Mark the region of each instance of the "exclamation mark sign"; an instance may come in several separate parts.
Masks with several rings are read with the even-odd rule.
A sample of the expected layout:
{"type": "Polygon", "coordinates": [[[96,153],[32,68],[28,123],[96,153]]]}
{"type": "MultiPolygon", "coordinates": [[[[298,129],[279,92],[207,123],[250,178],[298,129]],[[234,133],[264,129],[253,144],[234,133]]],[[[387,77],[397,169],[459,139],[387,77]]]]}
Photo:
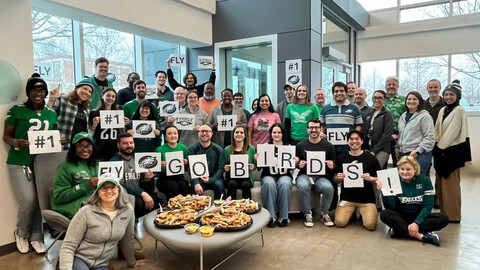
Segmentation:
{"type": "Polygon", "coordinates": [[[393,190],[391,184],[390,177],[387,177],[388,183],[390,189],[390,193],[393,193],[393,190]]]}

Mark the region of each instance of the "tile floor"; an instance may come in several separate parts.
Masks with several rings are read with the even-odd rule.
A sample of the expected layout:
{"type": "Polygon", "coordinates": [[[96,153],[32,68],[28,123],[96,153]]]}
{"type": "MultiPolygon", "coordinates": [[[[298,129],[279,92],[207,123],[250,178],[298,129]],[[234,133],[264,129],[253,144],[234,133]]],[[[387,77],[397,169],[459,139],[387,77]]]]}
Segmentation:
{"type": "MultiPolygon", "coordinates": [[[[314,213],[315,226],[311,228],[304,227],[302,217],[294,218],[287,228],[265,228],[265,246],[261,247],[261,240],[257,239],[217,269],[260,269],[264,270],[275,269],[430,269],[480,269],[480,236],[479,232],[480,214],[478,207],[480,203],[480,176],[462,175],[463,218],[461,224],[450,224],[443,230],[438,233],[441,240],[441,247],[423,244],[415,240],[388,239],[385,233],[387,229],[380,220],[377,229],[373,232],[363,229],[360,222],[352,222],[345,228],[326,228],[320,221],[318,213],[314,213]]],[[[138,227],[144,246],[144,252],[149,264],[137,269],[189,269],[160,243],[156,251],[153,238],[146,234],[140,221],[138,227]]],[[[37,255],[33,252],[24,255],[14,252],[0,258],[0,270],[13,269],[53,269],[53,263],[48,262],[43,255],[37,255]]],[[[205,269],[210,269],[228,255],[231,250],[225,249],[206,254],[205,269]]],[[[198,254],[176,250],[194,269],[198,268],[198,254]]],[[[124,261],[113,260],[116,270],[129,269],[124,261]]],[[[60,244],[56,244],[55,248],[48,254],[52,259],[58,255],[60,244]]],[[[51,242],[50,237],[46,242],[51,242]]]]}

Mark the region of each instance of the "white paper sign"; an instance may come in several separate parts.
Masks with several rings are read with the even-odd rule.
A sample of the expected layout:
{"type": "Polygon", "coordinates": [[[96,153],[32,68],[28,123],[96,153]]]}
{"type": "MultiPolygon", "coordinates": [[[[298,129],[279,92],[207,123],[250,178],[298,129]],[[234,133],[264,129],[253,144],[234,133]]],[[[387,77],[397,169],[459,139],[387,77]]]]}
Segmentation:
{"type": "Polygon", "coordinates": [[[153,172],[160,172],[161,170],[161,153],[157,152],[146,152],[144,153],[135,153],[135,171],[136,173],[147,172],[149,169],[153,172]]]}
{"type": "Polygon", "coordinates": [[[102,129],[115,128],[125,128],[124,115],[124,111],[122,110],[101,110],[100,113],[100,126],[102,129]]]}
{"type": "Polygon", "coordinates": [[[302,84],[302,60],[300,59],[296,59],[294,60],[287,60],[285,63],[286,73],[285,71],[286,77],[286,84],[288,84],[295,88],[300,85],[302,84]]]}
{"type": "Polygon", "coordinates": [[[218,131],[232,131],[236,125],[237,121],[237,115],[218,115],[217,118],[218,127],[217,128],[218,131]]]}
{"type": "Polygon", "coordinates": [[[62,151],[60,141],[60,134],[58,130],[42,130],[38,131],[28,131],[27,136],[28,134],[28,140],[30,144],[29,149],[30,154],[37,154],[56,153],[62,151]]]}
{"type": "Polygon", "coordinates": [[[154,99],[158,99],[157,91],[157,85],[147,85],[146,88],[146,94],[145,98],[150,100],[154,99]]]}
{"type": "Polygon", "coordinates": [[[258,144],[257,147],[257,152],[259,155],[257,159],[257,167],[273,167],[276,165],[275,158],[274,147],[276,147],[272,144],[258,144]]]}
{"type": "Polygon", "coordinates": [[[349,128],[328,128],[327,131],[327,140],[334,145],[347,145],[347,136],[349,132],[349,128]]]}
{"type": "Polygon", "coordinates": [[[343,181],[343,184],[345,188],[363,188],[364,186],[364,180],[360,177],[363,173],[363,164],[361,163],[356,162],[348,164],[343,164],[343,172],[345,175],[345,177],[343,181]]]}
{"type": "Polygon", "coordinates": [[[201,69],[212,69],[213,67],[212,62],[213,64],[213,56],[198,56],[198,68],[201,69]]]}
{"type": "Polygon", "coordinates": [[[209,172],[206,154],[202,154],[198,155],[189,155],[188,158],[190,171],[190,175],[192,179],[197,178],[199,178],[203,176],[209,176],[209,172]]]}
{"type": "Polygon", "coordinates": [[[179,111],[178,107],[179,109],[178,101],[160,101],[159,104],[159,108],[158,106],[160,116],[174,115],[175,114],[179,111]]]}
{"type": "Polygon", "coordinates": [[[325,175],[326,173],[326,155],[325,151],[306,151],[307,161],[306,167],[307,171],[307,175],[325,175]]]}
{"type": "Polygon", "coordinates": [[[40,62],[35,62],[34,65],[34,72],[38,73],[41,77],[42,79],[46,81],[53,80],[54,76],[53,75],[54,70],[52,67],[52,62],[46,62],[38,63],[40,62]]]}
{"type": "Polygon", "coordinates": [[[291,169],[295,168],[295,159],[294,161],[296,147],[295,146],[287,145],[283,145],[278,147],[277,167],[282,168],[286,168],[291,169]]]}
{"type": "Polygon", "coordinates": [[[175,116],[175,121],[174,125],[180,130],[193,130],[195,126],[195,115],[191,114],[178,114],[176,115],[175,116]]]}
{"type": "Polygon", "coordinates": [[[230,155],[230,177],[233,178],[247,178],[249,177],[248,156],[247,154],[237,154],[233,155],[230,155]]]}
{"type": "Polygon", "coordinates": [[[183,54],[172,54],[170,55],[171,63],[171,67],[181,67],[186,66],[186,56],[183,54]]]}
{"type": "Polygon", "coordinates": [[[395,195],[403,193],[397,168],[392,168],[388,169],[382,170],[377,171],[377,174],[378,180],[382,182],[382,192],[384,196],[395,196],[395,195]]]}
{"type": "Polygon", "coordinates": [[[99,162],[99,165],[98,176],[100,176],[105,173],[111,173],[115,175],[119,179],[124,178],[124,172],[123,168],[124,162],[122,161],[109,161],[105,162],[99,162]]]}
{"type": "Polygon", "coordinates": [[[184,161],[183,152],[181,151],[176,151],[174,152],[169,152],[165,153],[166,169],[166,174],[167,176],[178,175],[184,174],[185,170],[184,169],[184,161]]]}
{"type": "Polygon", "coordinates": [[[132,125],[134,132],[133,138],[155,138],[154,129],[155,131],[155,121],[153,120],[134,120],[132,121],[132,125]]]}

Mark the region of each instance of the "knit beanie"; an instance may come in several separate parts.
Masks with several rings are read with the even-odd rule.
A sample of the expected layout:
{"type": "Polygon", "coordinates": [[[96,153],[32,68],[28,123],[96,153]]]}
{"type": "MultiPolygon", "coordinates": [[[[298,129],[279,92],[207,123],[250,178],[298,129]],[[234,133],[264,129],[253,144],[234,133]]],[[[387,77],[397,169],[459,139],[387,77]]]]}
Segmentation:
{"type": "Polygon", "coordinates": [[[76,84],[75,89],[76,89],[81,86],[84,85],[90,86],[92,89],[92,93],[94,89],[94,87],[90,79],[88,78],[84,78],[76,84]]]}
{"type": "Polygon", "coordinates": [[[28,98],[30,92],[35,88],[40,88],[44,90],[45,92],[45,96],[49,95],[48,94],[48,87],[46,83],[40,76],[38,73],[33,73],[29,79],[27,80],[26,89],[26,93],[28,98]]]}
{"type": "Polygon", "coordinates": [[[461,97],[462,88],[459,80],[454,80],[451,84],[447,85],[444,90],[443,93],[444,94],[446,90],[454,92],[456,95],[458,100],[459,100],[463,97],[461,97]]]}

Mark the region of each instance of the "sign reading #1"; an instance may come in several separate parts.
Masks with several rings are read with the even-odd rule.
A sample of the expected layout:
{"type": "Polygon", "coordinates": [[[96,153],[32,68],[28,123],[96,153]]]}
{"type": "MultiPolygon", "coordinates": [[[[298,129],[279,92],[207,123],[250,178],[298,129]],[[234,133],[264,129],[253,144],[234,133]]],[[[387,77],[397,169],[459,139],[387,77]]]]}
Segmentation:
{"type": "Polygon", "coordinates": [[[217,124],[218,122],[217,130],[220,131],[232,131],[236,125],[237,121],[237,115],[218,115],[217,118],[217,124]]]}
{"type": "Polygon", "coordinates": [[[28,131],[29,150],[30,154],[41,154],[61,152],[60,135],[59,130],[48,130],[44,131],[28,131]]]}
{"type": "Polygon", "coordinates": [[[100,126],[102,129],[115,128],[123,128],[125,127],[124,116],[124,111],[122,110],[100,110],[100,126]]]}

